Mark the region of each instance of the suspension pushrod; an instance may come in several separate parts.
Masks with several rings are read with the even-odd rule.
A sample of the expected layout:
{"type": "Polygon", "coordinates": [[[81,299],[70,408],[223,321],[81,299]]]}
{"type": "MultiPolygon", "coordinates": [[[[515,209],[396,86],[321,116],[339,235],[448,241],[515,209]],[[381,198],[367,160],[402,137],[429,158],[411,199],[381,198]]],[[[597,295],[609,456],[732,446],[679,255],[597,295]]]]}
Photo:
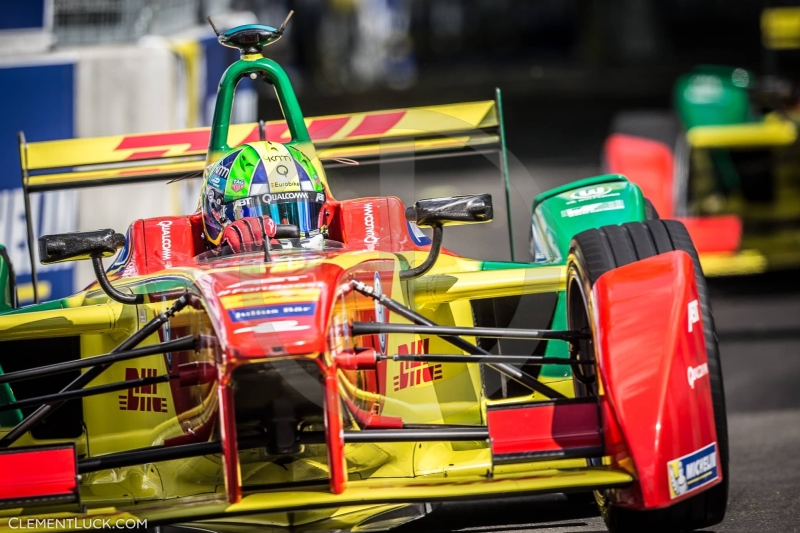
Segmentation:
{"type": "Polygon", "coordinates": [[[446,363],[473,363],[484,364],[499,363],[518,364],[541,365],[592,365],[596,362],[592,360],[584,360],[578,361],[573,359],[554,357],[514,355],[467,356],[460,354],[398,354],[394,355],[379,355],[377,360],[412,361],[446,363]]]}
{"type": "MultiPolygon", "coordinates": [[[[175,314],[191,303],[195,296],[188,292],[179,298],[175,302],[169,309],[152,319],[115,348],[111,353],[116,353],[129,350],[137,346],[148,337],[157,331],[175,314]]],[[[9,447],[21,437],[57,409],[64,404],[65,400],[59,399],[41,406],[29,416],[24,419],[0,440],[0,449],[9,447]]],[[[113,364],[107,363],[92,367],[64,387],[61,393],[83,388],[113,364]]]]}
{"type": "MultiPolygon", "coordinates": [[[[147,463],[189,458],[222,453],[222,440],[211,441],[172,446],[159,445],[83,459],[78,461],[78,473],[82,474],[102,470],[138,465],[147,463]]],[[[266,434],[242,436],[237,441],[239,450],[259,448],[267,446],[268,438],[266,434]]],[[[301,432],[298,437],[299,444],[325,444],[325,434],[321,432],[301,432]]]]}
{"type": "Polygon", "coordinates": [[[410,324],[400,324],[369,322],[353,322],[352,327],[353,336],[393,333],[442,335],[455,336],[469,336],[495,338],[569,340],[584,338],[585,334],[577,331],[567,330],[535,330],[503,328],[460,327],[444,326],[433,326],[410,324]]]}
{"type": "MultiPolygon", "coordinates": [[[[386,308],[400,316],[416,324],[426,326],[438,326],[434,322],[415,312],[383,294],[376,294],[374,288],[356,280],[352,280],[351,284],[354,290],[377,301],[386,308]]],[[[567,398],[563,394],[540,382],[534,377],[509,364],[503,363],[488,363],[487,366],[505,375],[529,389],[552,399],[560,399],[567,398]]],[[[484,356],[493,354],[457,336],[441,335],[441,339],[470,354],[484,356]]]]}
{"type": "Polygon", "coordinates": [[[344,431],[344,443],[415,442],[436,442],[485,440],[489,438],[488,427],[477,427],[471,428],[421,429],[411,429],[344,431]]]}
{"type": "Polygon", "coordinates": [[[197,344],[195,337],[190,335],[174,340],[133,349],[96,356],[13,372],[0,376],[0,384],[62,373],[83,368],[91,367],[99,364],[112,363],[158,354],[195,349],[197,344]]]}
{"type": "Polygon", "coordinates": [[[179,379],[179,374],[173,374],[171,375],[163,375],[107,384],[98,386],[67,391],[20,400],[8,403],[0,406],[0,412],[23,408],[33,406],[47,404],[56,401],[62,402],[106,393],[130,389],[160,383],[168,382],[173,379],[179,379]]]}

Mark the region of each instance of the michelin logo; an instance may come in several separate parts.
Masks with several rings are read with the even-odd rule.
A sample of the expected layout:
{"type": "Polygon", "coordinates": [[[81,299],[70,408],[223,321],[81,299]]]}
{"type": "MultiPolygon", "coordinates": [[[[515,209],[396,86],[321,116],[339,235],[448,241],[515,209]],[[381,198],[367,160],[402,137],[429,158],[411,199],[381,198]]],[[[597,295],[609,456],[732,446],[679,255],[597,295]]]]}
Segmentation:
{"type": "Polygon", "coordinates": [[[719,478],[719,470],[717,464],[717,447],[715,442],[707,446],[678,459],[667,462],[670,496],[673,499],[698,489],[711,483],[719,478]]]}

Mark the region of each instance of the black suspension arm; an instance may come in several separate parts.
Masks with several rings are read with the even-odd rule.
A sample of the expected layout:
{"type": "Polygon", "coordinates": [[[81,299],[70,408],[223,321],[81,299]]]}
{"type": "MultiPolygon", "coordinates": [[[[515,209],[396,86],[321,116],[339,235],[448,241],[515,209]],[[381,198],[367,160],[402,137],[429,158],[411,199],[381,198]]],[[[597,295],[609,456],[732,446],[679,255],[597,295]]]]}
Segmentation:
{"type": "Polygon", "coordinates": [[[479,337],[525,339],[572,340],[588,337],[585,333],[571,330],[535,330],[504,328],[497,328],[434,326],[407,324],[395,324],[371,322],[353,322],[352,327],[352,335],[365,335],[397,333],[457,336],[463,335],[479,337]]]}
{"type": "MultiPolygon", "coordinates": [[[[352,280],[351,284],[356,291],[376,300],[391,311],[418,325],[431,326],[438,326],[435,323],[402,305],[398,302],[384,295],[375,295],[374,288],[356,280],[352,280]]],[[[503,363],[489,363],[488,366],[530,389],[552,399],[561,399],[566,398],[563,394],[540,382],[534,377],[522,371],[511,365],[503,363]]],[[[456,347],[473,355],[489,356],[493,354],[457,336],[441,335],[442,339],[456,347]]]]}
{"type": "Polygon", "coordinates": [[[100,364],[113,363],[158,354],[197,349],[197,340],[192,335],[173,340],[133,349],[96,356],[13,372],[0,376],[0,384],[62,373],[83,368],[91,367],[100,364]]]}
{"type": "Polygon", "coordinates": [[[179,374],[173,374],[171,375],[163,375],[118,382],[92,387],[79,389],[20,400],[0,406],[0,412],[33,406],[45,404],[56,401],[66,401],[112,392],[167,382],[173,379],[179,379],[179,374]]]}
{"type": "Polygon", "coordinates": [[[412,361],[443,363],[473,363],[486,364],[497,363],[543,365],[592,365],[596,362],[593,360],[585,360],[577,361],[573,359],[556,357],[551,357],[527,355],[493,355],[484,357],[478,356],[469,356],[452,354],[397,354],[395,355],[379,355],[377,360],[412,361]]]}
{"type": "MultiPolygon", "coordinates": [[[[148,337],[157,331],[175,314],[191,303],[196,297],[188,292],[175,301],[171,307],[144,325],[114,349],[111,353],[117,353],[129,350],[134,348],[148,337]]],[[[43,405],[23,420],[0,440],[0,449],[9,447],[23,435],[64,404],[66,400],[56,400],[43,405]]],[[[62,389],[61,393],[82,388],[110,367],[112,363],[105,363],[91,368],[77,377],[62,389]]]]}
{"type": "MultiPolygon", "coordinates": [[[[78,465],[78,473],[83,474],[96,471],[155,462],[218,454],[222,453],[222,442],[218,440],[167,447],[162,445],[103,455],[79,460],[78,465]]],[[[423,425],[415,428],[392,430],[378,430],[344,431],[345,443],[386,442],[480,441],[488,439],[488,428],[484,426],[446,426],[428,427],[423,425]]],[[[259,448],[268,446],[268,434],[257,434],[238,437],[238,450],[259,448]]],[[[324,444],[326,439],[323,431],[299,432],[298,444],[324,444]]]]}

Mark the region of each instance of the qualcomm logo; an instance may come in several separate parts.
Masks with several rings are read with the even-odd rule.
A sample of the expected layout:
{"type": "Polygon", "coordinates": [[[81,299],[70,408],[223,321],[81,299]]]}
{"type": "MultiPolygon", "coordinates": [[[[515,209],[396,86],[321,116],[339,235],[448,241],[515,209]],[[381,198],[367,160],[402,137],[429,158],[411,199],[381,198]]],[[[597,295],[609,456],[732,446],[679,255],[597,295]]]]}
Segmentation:
{"type": "Polygon", "coordinates": [[[708,363],[704,363],[695,367],[687,366],[687,375],[688,383],[693,390],[694,388],[695,381],[703,377],[708,375],[708,363]]]}
{"type": "Polygon", "coordinates": [[[174,222],[168,220],[159,221],[157,225],[160,226],[162,231],[161,236],[161,256],[166,267],[171,267],[171,251],[172,247],[171,234],[171,227],[174,222]]]}
{"type": "Polygon", "coordinates": [[[365,235],[364,242],[367,246],[367,250],[374,251],[378,245],[380,240],[378,236],[376,236],[375,229],[375,224],[373,210],[373,205],[371,202],[364,204],[364,215],[365,235]]]}
{"type": "Polygon", "coordinates": [[[575,200],[582,200],[596,198],[609,194],[613,190],[609,187],[603,186],[597,186],[599,187],[588,188],[579,190],[572,193],[569,197],[575,200]]]}

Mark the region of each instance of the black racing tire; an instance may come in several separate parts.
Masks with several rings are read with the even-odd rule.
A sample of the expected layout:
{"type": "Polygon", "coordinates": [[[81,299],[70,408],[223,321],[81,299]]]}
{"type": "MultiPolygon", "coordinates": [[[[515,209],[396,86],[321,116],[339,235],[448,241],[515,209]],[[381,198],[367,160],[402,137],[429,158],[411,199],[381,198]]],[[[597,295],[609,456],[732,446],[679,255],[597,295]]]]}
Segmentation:
{"type": "Polygon", "coordinates": [[[646,220],[656,220],[660,219],[658,212],[652,203],[649,199],[645,198],[645,210],[646,220]]]}
{"type": "MultiPolygon", "coordinates": [[[[727,505],[729,481],[729,447],[725,400],[719,350],[709,298],[708,290],[696,250],[684,225],[675,220],[648,220],[643,222],[632,222],[617,226],[607,226],[582,232],[573,237],[567,263],[567,309],[569,329],[591,329],[592,303],[586,296],[601,275],[616,268],[670,251],[681,250],[689,254],[693,262],[704,329],[714,414],[723,479],[721,483],[684,501],[664,509],[645,511],[630,510],[610,504],[605,491],[596,491],[595,495],[600,511],[609,530],[616,533],[651,531],[688,531],[715,525],[723,520],[727,505]]],[[[576,396],[597,395],[596,381],[590,371],[585,374],[575,373],[576,396]]],[[[579,343],[579,358],[594,357],[593,339],[579,343]]]]}

